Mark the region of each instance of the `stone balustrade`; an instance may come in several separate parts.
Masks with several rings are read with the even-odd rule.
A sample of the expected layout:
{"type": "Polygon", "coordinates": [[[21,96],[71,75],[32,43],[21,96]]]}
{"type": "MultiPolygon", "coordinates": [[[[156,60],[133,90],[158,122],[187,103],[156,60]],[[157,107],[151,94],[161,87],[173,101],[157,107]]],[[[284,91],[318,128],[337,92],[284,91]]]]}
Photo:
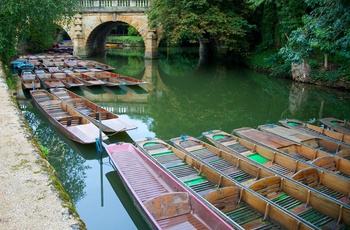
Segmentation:
{"type": "Polygon", "coordinates": [[[151,0],[80,0],[80,4],[83,12],[97,12],[95,11],[102,12],[121,12],[125,11],[130,12],[143,12],[148,9],[151,5],[151,0]]]}

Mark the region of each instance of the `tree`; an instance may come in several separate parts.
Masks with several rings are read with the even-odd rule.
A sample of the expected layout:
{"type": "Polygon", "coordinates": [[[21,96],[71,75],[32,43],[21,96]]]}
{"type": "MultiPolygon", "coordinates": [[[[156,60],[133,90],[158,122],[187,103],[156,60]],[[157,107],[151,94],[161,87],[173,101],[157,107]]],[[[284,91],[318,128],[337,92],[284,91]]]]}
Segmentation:
{"type": "Polygon", "coordinates": [[[0,13],[0,61],[2,64],[2,70],[5,71],[5,65],[9,65],[10,60],[15,56],[23,45],[30,43],[36,45],[36,48],[43,49],[49,48],[54,42],[54,38],[58,28],[58,24],[67,23],[76,12],[79,1],[73,0],[65,0],[61,1],[51,0],[0,0],[1,4],[0,13]]]}
{"type": "Polygon", "coordinates": [[[234,50],[241,53],[247,52],[248,47],[248,43],[245,37],[252,27],[245,18],[250,11],[249,6],[244,0],[225,1],[221,0],[170,0],[166,1],[162,0],[152,0],[152,7],[148,13],[148,16],[151,28],[155,28],[161,26],[164,32],[164,35],[170,43],[178,43],[185,39],[193,43],[202,42],[206,43],[211,42],[222,44],[230,50],[234,50]]]}
{"type": "Polygon", "coordinates": [[[324,55],[324,66],[328,68],[328,56],[330,55],[335,58],[336,58],[339,63],[349,67],[350,53],[350,2],[346,0],[304,0],[310,9],[310,13],[303,16],[303,26],[292,32],[287,46],[282,48],[280,52],[287,61],[299,63],[310,58],[314,58],[320,55],[324,55]]]}

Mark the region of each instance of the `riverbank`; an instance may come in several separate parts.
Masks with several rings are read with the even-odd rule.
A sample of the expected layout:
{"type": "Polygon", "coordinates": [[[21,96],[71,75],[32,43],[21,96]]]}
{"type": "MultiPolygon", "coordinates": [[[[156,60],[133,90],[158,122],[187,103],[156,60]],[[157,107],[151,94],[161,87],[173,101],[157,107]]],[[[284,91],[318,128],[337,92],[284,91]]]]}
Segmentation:
{"type": "Polygon", "coordinates": [[[0,101],[1,105],[0,116],[0,122],[2,131],[0,135],[0,229],[70,229],[86,229],[84,224],[80,219],[74,207],[55,174],[54,170],[50,165],[45,157],[41,155],[41,152],[34,137],[14,99],[10,94],[5,80],[0,70],[0,101]]]}

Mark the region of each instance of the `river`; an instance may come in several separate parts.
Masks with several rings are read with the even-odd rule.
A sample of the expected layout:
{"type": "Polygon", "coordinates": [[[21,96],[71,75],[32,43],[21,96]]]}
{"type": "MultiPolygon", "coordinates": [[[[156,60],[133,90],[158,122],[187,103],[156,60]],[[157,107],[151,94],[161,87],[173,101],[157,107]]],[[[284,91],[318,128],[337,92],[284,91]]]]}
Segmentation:
{"type": "MultiPolygon", "coordinates": [[[[294,118],[306,122],[313,121],[319,125],[318,119],[324,117],[333,117],[350,120],[350,91],[296,83],[289,80],[270,77],[244,69],[226,67],[217,62],[203,64],[196,49],[167,48],[160,51],[159,60],[143,60],[143,50],[133,49],[123,49],[109,50],[105,53],[88,59],[103,62],[116,68],[115,72],[144,80],[149,83],[140,87],[118,87],[78,88],[73,91],[115,113],[139,127],[135,130],[110,136],[110,143],[119,142],[132,142],[137,139],[147,137],[157,137],[166,141],[182,135],[190,135],[201,139],[202,132],[219,129],[229,132],[236,128],[247,127],[255,128],[263,124],[277,124],[281,118],[294,118]]],[[[19,101],[20,106],[39,143],[49,150],[48,159],[57,172],[58,176],[77,209],[79,215],[89,229],[147,229],[147,225],[133,204],[118,176],[111,166],[107,154],[99,155],[95,145],[81,145],[68,140],[43,117],[29,98],[19,101]]]]}

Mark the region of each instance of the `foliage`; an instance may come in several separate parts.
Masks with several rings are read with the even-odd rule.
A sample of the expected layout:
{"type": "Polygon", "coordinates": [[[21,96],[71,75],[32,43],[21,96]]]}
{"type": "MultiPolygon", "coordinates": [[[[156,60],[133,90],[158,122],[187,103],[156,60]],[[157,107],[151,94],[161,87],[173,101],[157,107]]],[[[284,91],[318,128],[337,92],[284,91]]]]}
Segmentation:
{"type": "Polygon", "coordinates": [[[48,148],[41,145],[40,144],[40,148],[45,155],[47,155],[51,152],[50,151],[48,148]]]}
{"type": "Polygon", "coordinates": [[[138,31],[132,26],[129,26],[128,29],[128,36],[140,36],[138,31]]]}
{"type": "Polygon", "coordinates": [[[1,25],[0,30],[0,61],[7,64],[18,52],[22,46],[29,43],[34,44],[37,49],[45,49],[51,46],[54,42],[54,36],[57,34],[58,24],[68,22],[71,17],[77,8],[78,1],[74,0],[62,0],[64,1],[47,0],[43,1],[39,0],[0,0],[1,4],[0,13],[0,21],[1,25]]]}
{"type": "Polygon", "coordinates": [[[286,60],[289,60],[296,63],[301,63],[303,59],[313,58],[318,55],[328,54],[332,56],[337,55],[347,62],[350,58],[350,3],[345,0],[305,0],[309,8],[312,9],[310,13],[303,16],[303,26],[295,30],[291,33],[288,45],[280,50],[280,52],[286,60]]]}
{"type": "Polygon", "coordinates": [[[180,43],[185,39],[193,43],[200,41],[205,43],[209,42],[213,42],[227,47],[228,49],[243,53],[248,47],[248,43],[245,38],[253,26],[249,24],[245,18],[250,11],[249,6],[244,0],[229,1],[215,0],[173,0],[169,1],[159,0],[153,0],[152,7],[148,13],[148,17],[151,28],[155,28],[161,26],[164,32],[164,35],[170,43],[180,43]]]}
{"type": "Polygon", "coordinates": [[[144,42],[142,37],[140,36],[108,36],[107,38],[107,42],[112,42],[123,43],[124,46],[144,46],[144,42]]]}

